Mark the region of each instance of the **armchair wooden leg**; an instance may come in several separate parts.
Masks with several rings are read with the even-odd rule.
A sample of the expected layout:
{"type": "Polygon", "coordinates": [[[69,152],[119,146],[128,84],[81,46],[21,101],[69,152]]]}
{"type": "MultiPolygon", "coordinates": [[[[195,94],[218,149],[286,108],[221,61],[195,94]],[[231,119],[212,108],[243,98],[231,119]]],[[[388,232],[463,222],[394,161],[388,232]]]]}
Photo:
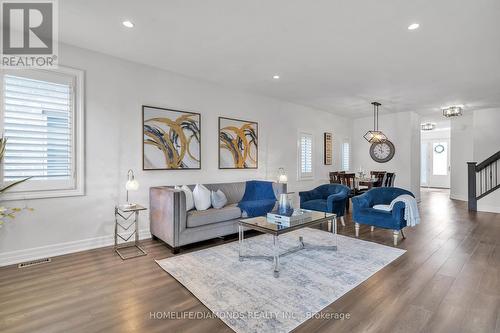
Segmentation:
{"type": "Polygon", "coordinates": [[[371,232],[375,231],[374,230],[374,226],[371,226],[371,232]]]}
{"type": "Polygon", "coordinates": [[[398,241],[399,231],[397,230],[393,230],[393,236],[394,242],[394,246],[397,246],[398,241]]]}
{"type": "Polygon", "coordinates": [[[360,227],[359,223],[355,223],[355,236],[358,237],[359,237],[359,231],[360,227]]]}
{"type": "Polygon", "coordinates": [[[345,226],[345,221],[344,216],[341,216],[340,218],[342,226],[346,227],[345,226]]]}

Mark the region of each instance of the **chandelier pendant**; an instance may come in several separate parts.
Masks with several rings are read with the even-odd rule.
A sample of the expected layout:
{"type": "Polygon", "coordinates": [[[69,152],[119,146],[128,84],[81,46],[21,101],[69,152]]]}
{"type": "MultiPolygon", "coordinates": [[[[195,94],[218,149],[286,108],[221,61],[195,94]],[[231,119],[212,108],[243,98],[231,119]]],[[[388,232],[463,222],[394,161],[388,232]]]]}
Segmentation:
{"type": "Polygon", "coordinates": [[[370,143],[381,143],[387,141],[387,137],[386,136],[383,132],[379,130],[378,121],[379,106],[381,106],[381,103],[375,102],[370,103],[374,106],[374,121],[373,130],[368,131],[364,136],[365,140],[366,140],[370,143]]]}

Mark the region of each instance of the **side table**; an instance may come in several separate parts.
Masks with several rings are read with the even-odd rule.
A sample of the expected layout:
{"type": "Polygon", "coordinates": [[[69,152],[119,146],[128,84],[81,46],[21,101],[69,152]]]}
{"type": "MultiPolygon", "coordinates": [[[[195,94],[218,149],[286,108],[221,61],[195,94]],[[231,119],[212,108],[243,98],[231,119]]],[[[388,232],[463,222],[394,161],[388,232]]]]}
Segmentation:
{"type": "Polygon", "coordinates": [[[139,216],[140,211],[146,210],[148,209],[140,205],[136,205],[131,207],[125,207],[115,206],[115,217],[114,240],[114,245],[115,251],[121,258],[123,260],[129,259],[141,256],[147,255],[147,252],[139,246],[139,232],[138,228],[139,216]],[[123,255],[120,251],[125,248],[130,248],[133,247],[137,248],[140,252],[134,255],[128,256],[123,255]],[[133,225],[134,227],[133,232],[126,234],[119,234],[119,226],[122,232],[128,231],[133,225]],[[125,224],[132,216],[134,217],[133,221],[126,226],[125,224]],[[118,244],[118,237],[127,243],[118,244]],[[128,242],[132,236],[135,236],[133,242],[128,242]]]}

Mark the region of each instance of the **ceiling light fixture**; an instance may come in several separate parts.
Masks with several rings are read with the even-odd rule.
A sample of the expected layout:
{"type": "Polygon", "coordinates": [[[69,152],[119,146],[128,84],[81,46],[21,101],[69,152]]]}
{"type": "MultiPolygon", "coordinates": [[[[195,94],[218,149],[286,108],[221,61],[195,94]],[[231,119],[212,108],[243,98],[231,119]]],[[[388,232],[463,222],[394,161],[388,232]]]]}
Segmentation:
{"type": "Polygon", "coordinates": [[[454,106],[450,106],[443,108],[442,107],[443,116],[447,117],[447,118],[459,116],[462,116],[463,112],[463,105],[456,105],[454,106]]]}
{"type": "Polygon", "coordinates": [[[419,28],[419,24],[418,23],[414,23],[408,26],[408,30],[415,30],[419,28]]]}
{"type": "Polygon", "coordinates": [[[134,23],[129,20],[126,20],[122,22],[123,26],[124,26],[128,28],[132,28],[134,27],[134,23]]]}
{"type": "Polygon", "coordinates": [[[427,123],[422,123],[421,126],[421,130],[424,131],[430,131],[435,129],[436,127],[436,123],[426,122],[427,123]]]}
{"type": "Polygon", "coordinates": [[[273,79],[277,80],[281,78],[280,77],[279,75],[273,75],[273,79]]]}
{"type": "Polygon", "coordinates": [[[368,131],[364,136],[365,139],[370,143],[379,143],[387,141],[387,137],[386,136],[383,132],[379,130],[378,123],[378,118],[379,106],[381,106],[381,103],[375,102],[370,103],[374,106],[374,123],[373,127],[374,127],[373,131],[368,131]]]}

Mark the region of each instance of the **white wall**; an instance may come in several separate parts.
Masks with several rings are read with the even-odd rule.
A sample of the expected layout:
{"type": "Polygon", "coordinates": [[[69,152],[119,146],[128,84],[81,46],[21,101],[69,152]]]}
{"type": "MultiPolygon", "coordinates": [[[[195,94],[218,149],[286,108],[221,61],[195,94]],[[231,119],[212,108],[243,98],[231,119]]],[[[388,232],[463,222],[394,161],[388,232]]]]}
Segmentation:
{"type": "MultiPolygon", "coordinates": [[[[60,64],[85,70],[86,108],[86,196],[32,200],[25,202],[8,202],[12,206],[28,206],[34,208],[35,212],[24,212],[15,221],[7,223],[0,231],[0,265],[49,255],[53,255],[111,244],[114,220],[113,209],[116,204],[124,201],[126,173],[129,168],[134,169],[140,185],[139,192],[131,192],[131,200],[148,206],[148,190],[150,186],[163,185],[241,181],[253,179],[276,179],[278,167],[285,167],[289,177],[289,191],[308,189],[328,180],[328,172],[340,168],[340,144],[342,139],[350,135],[351,121],[325,112],[268,98],[237,91],[232,88],[195,80],[155,68],[137,64],[83,49],[62,45],[60,49],[60,64]],[[202,171],[141,171],[142,137],[141,108],[143,104],[198,112],[202,113],[202,171]],[[259,125],[259,170],[218,170],[217,129],[218,116],[227,116],[257,121],[259,125]],[[296,177],[297,167],[297,133],[299,129],[315,133],[315,180],[298,182],[296,177]],[[326,130],[334,134],[334,166],[323,166],[323,134],[326,130]]],[[[142,237],[148,236],[148,214],[142,216],[140,227],[142,237]]]]}
{"type": "Polygon", "coordinates": [[[466,113],[462,116],[451,120],[451,128],[450,135],[451,141],[450,145],[451,149],[450,158],[451,171],[450,184],[450,198],[460,200],[467,201],[468,194],[467,173],[467,162],[473,161],[474,142],[473,113],[466,113]]]}
{"type": "Polygon", "coordinates": [[[367,172],[374,170],[380,170],[396,173],[395,186],[406,189],[414,193],[418,200],[420,199],[420,129],[419,116],[411,111],[384,115],[379,116],[379,127],[394,145],[396,150],[394,158],[389,162],[381,164],[372,160],[369,153],[370,144],[362,136],[369,130],[373,128],[373,117],[360,118],[353,121],[353,129],[351,138],[352,142],[353,161],[352,166],[353,171],[357,171],[360,166],[367,172]]]}
{"type": "MultiPolygon", "coordinates": [[[[500,132],[499,128],[500,124],[500,109],[486,109],[484,110],[476,111],[474,114],[474,161],[479,163],[483,161],[500,150],[500,132]]],[[[500,213],[500,190],[498,190],[483,198],[478,201],[478,210],[483,211],[497,212],[500,213]]]]}
{"type": "MultiPolygon", "coordinates": [[[[452,160],[452,181],[451,198],[460,200],[467,201],[467,162],[474,161],[479,163],[500,150],[500,132],[497,125],[500,124],[500,109],[484,109],[467,113],[463,116],[452,120],[451,134],[452,160]]],[[[478,211],[496,212],[500,213],[500,191],[496,191],[478,201],[478,211]]]]}

